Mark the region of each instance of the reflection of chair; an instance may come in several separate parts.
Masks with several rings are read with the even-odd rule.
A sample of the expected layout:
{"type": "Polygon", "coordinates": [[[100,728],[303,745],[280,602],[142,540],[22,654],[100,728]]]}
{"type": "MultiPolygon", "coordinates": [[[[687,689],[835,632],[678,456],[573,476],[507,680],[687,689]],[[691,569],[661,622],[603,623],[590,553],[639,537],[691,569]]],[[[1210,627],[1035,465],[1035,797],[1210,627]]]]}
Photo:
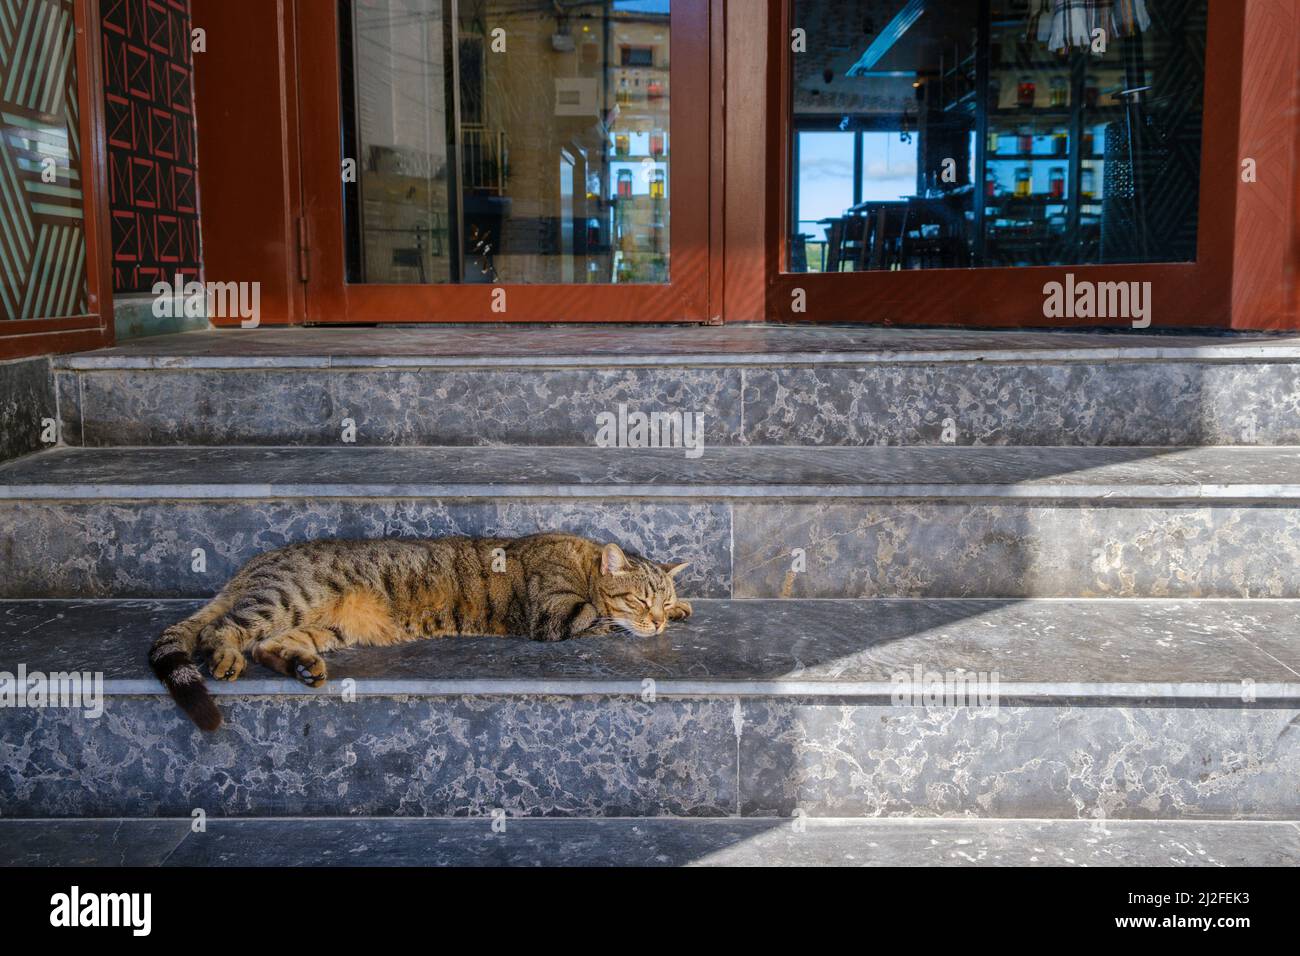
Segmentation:
{"type": "Polygon", "coordinates": [[[867,222],[862,216],[848,215],[831,220],[827,233],[827,254],[825,272],[841,272],[844,264],[848,263],[856,270],[861,269],[867,246],[867,222]]]}
{"type": "Polygon", "coordinates": [[[901,240],[903,235],[906,205],[896,202],[884,202],[868,206],[865,211],[865,216],[871,224],[870,237],[870,257],[864,266],[872,270],[891,269],[899,260],[901,240]]]}
{"type": "Polygon", "coordinates": [[[961,212],[945,200],[914,197],[907,202],[904,222],[901,232],[899,256],[902,268],[930,268],[961,267],[969,265],[969,248],[965,238],[965,224],[961,212]]]}
{"type": "Polygon", "coordinates": [[[789,271],[799,273],[808,272],[807,251],[807,240],[809,236],[803,233],[797,233],[792,236],[790,251],[790,258],[789,271]]]}
{"type": "Polygon", "coordinates": [[[825,272],[839,272],[847,264],[855,271],[888,269],[897,259],[899,240],[902,232],[905,206],[899,202],[864,203],[847,215],[830,221],[827,231],[827,248],[825,272]]]}

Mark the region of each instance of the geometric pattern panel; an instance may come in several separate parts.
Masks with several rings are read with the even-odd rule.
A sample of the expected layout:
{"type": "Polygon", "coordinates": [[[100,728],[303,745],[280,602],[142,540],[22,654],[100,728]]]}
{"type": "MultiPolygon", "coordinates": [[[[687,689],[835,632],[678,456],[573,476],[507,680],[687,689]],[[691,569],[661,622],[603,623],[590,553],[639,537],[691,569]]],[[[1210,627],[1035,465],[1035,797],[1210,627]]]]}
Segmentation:
{"type": "Polygon", "coordinates": [[[86,272],[74,20],[71,0],[0,0],[0,320],[73,316],[87,313],[86,272]]]}
{"type": "Polygon", "coordinates": [[[195,131],[193,111],[189,0],[100,0],[104,69],[113,283],[115,292],[149,292],[158,280],[173,281],[178,274],[190,280],[199,278],[200,262],[195,131]]]}

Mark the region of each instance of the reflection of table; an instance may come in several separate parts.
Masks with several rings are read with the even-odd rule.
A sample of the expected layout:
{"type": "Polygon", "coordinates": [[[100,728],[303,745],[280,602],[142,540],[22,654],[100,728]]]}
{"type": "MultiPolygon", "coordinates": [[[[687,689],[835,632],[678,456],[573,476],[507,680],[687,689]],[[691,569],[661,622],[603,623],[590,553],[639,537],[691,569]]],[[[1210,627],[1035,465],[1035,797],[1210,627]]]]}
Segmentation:
{"type": "Polygon", "coordinates": [[[818,224],[826,224],[828,228],[826,271],[840,271],[844,262],[852,263],[854,271],[884,269],[891,246],[896,246],[901,236],[903,222],[908,204],[906,199],[898,201],[870,201],[857,204],[849,208],[844,216],[820,220],[818,224]]]}

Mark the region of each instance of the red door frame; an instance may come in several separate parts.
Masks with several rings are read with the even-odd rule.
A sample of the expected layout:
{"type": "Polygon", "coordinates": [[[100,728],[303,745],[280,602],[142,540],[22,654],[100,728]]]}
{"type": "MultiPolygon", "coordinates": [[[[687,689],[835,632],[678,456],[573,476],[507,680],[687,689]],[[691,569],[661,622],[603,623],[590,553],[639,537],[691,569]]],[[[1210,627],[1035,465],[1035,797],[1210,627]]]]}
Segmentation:
{"type": "MultiPolygon", "coordinates": [[[[942,317],[971,326],[1045,326],[1041,313],[1009,299],[1008,286],[1041,302],[1042,277],[1027,269],[1007,280],[989,269],[875,276],[870,281],[890,281],[873,295],[855,282],[865,276],[810,276],[808,314],[789,314],[790,277],[780,274],[784,128],[772,106],[783,99],[782,0],[709,0],[709,128],[708,317],[710,321],[812,320],[920,324],[942,317]]],[[[1219,277],[1193,287],[1185,277],[1200,271],[1183,266],[1151,266],[1179,285],[1165,299],[1162,279],[1154,324],[1267,329],[1300,329],[1300,0],[1210,0],[1212,6],[1229,6],[1230,35],[1216,36],[1212,49],[1229,51],[1224,59],[1211,59],[1210,87],[1218,112],[1204,155],[1217,184],[1218,221],[1202,220],[1202,235],[1217,230],[1219,277]],[[1236,166],[1243,155],[1258,159],[1259,183],[1240,184],[1236,166]]],[[[301,207],[295,15],[300,5],[312,3],[312,13],[331,0],[192,0],[195,25],[208,27],[210,53],[196,57],[196,105],[201,176],[205,202],[202,222],[205,272],[213,280],[262,281],[263,324],[302,324],[306,312],[296,253],[301,207]]],[[[322,255],[322,237],[313,236],[313,257],[322,255]]],[[[487,296],[487,286],[463,294],[487,296]]],[[[1203,202],[1211,182],[1202,179],[1203,202]]],[[[558,307],[550,314],[573,318],[558,307]]]]}
{"type": "Polygon", "coordinates": [[[780,133],[770,145],[769,168],[776,176],[767,251],[770,269],[766,313],[774,321],[822,320],[861,321],[883,325],[979,326],[1012,328],[1045,327],[1116,326],[1115,320],[1043,317],[1044,285],[1072,272],[1080,282],[1151,281],[1154,327],[1230,327],[1238,171],[1237,133],[1241,113],[1243,5],[1239,0],[1210,0],[1197,259],[1194,263],[1006,268],[907,270],[899,272],[786,273],[787,195],[791,163],[788,134],[791,105],[790,60],[784,39],[793,27],[790,0],[771,0],[768,19],[772,26],[770,55],[777,86],[780,133]],[[792,311],[800,292],[807,311],[792,311]]]}
{"type": "Polygon", "coordinates": [[[317,4],[310,17],[297,17],[298,61],[318,64],[314,71],[300,73],[299,104],[304,215],[307,235],[306,320],[311,323],[428,322],[708,322],[710,315],[710,255],[711,251],[709,173],[711,94],[710,0],[673,4],[670,41],[672,72],[670,95],[672,153],[681,159],[672,166],[669,203],[671,207],[670,282],[662,285],[456,284],[404,285],[348,284],[345,279],[343,215],[340,175],[340,97],[337,7],[330,3],[328,14],[317,4]],[[497,289],[506,289],[505,312],[492,311],[497,289]]]}
{"type": "Polygon", "coordinates": [[[0,360],[101,347],[113,343],[109,218],[107,178],[107,145],[105,126],[98,0],[74,0],[75,48],[80,116],[81,173],[88,313],[84,315],[53,318],[21,319],[0,319],[0,360]]]}

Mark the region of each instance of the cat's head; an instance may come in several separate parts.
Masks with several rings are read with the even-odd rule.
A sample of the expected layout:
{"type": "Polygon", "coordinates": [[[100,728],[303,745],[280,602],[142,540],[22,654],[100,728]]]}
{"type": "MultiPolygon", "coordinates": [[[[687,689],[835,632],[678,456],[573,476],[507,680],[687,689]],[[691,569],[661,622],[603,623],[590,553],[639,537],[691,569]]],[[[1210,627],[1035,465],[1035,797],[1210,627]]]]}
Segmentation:
{"type": "Polygon", "coordinates": [[[601,572],[596,584],[593,604],[601,617],[634,634],[644,637],[662,633],[669,619],[668,615],[677,600],[673,578],[687,567],[688,563],[660,564],[626,552],[615,543],[604,545],[601,556],[601,572]]]}

